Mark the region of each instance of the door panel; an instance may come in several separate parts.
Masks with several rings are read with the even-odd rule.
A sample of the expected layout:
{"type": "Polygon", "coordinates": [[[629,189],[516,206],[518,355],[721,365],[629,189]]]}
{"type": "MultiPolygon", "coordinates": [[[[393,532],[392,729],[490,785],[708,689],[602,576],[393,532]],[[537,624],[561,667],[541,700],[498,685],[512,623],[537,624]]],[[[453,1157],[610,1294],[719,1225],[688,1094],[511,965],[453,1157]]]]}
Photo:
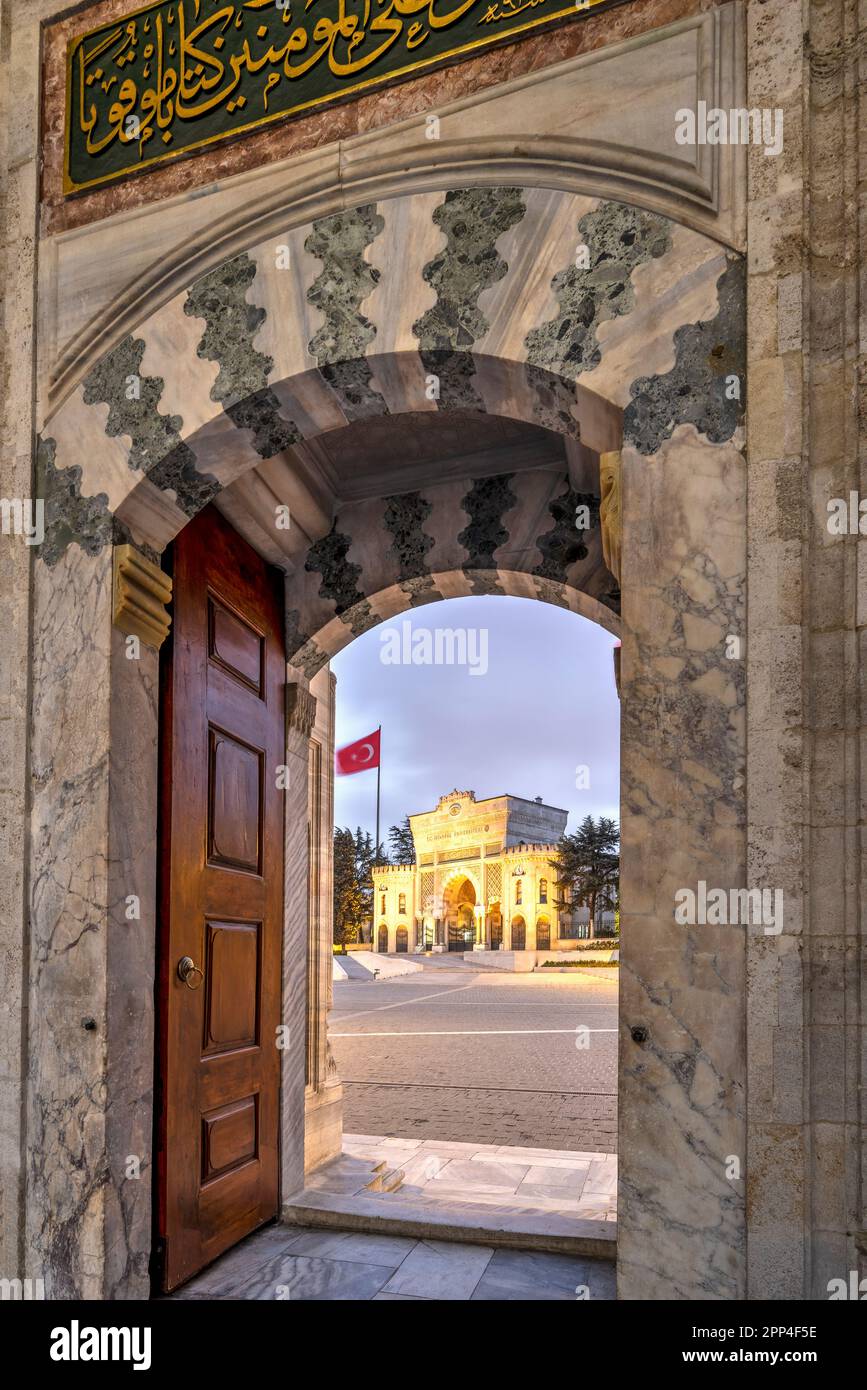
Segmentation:
{"type": "Polygon", "coordinates": [[[176,1287],[253,1229],[275,1216],[278,1208],[279,1027],[283,890],[283,802],[276,775],[285,758],[284,710],[285,658],[281,580],[210,506],[182,531],[173,547],[173,625],[161,669],[159,1018],[157,1176],[157,1216],[162,1288],[176,1287]],[[186,956],[193,964],[185,983],[177,967],[186,956]]]}

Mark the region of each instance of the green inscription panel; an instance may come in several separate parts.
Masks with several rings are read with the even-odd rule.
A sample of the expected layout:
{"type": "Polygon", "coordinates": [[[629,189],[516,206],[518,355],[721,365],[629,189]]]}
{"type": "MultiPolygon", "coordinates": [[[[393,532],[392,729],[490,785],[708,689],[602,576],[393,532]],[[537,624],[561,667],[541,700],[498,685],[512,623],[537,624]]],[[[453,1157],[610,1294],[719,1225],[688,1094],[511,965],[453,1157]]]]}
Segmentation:
{"type": "Polygon", "coordinates": [[[230,5],[221,0],[162,0],[71,40],[68,52],[65,187],[67,193],[104,184],[226,138],[412,74],[553,21],[589,14],[620,0],[424,0],[248,0],[230,5]]]}

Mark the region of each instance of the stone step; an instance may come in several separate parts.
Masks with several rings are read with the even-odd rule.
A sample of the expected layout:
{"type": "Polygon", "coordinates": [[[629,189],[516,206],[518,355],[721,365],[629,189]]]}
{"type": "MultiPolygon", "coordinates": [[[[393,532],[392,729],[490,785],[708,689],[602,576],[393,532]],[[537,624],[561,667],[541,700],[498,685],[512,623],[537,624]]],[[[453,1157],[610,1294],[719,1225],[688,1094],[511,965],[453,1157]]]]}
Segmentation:
{"type": "Polygon", "coordinates": [[[566,1213],[533,1211],[503,1202],[502,1207],[428,1198],[421,1194],[412,1195],[407,1189],[387,1196],[373,1189],[351,1195],[328,1193],[318,1189],[304,1189],[283,1206],[283,1222],[318,1229],[342,1230],[479,1244],[500,1248],[546,1251],[616,1261],[616,1226],[614,1221],[583,1219],[566,1213]]]}
{"type": "Polygon", "coordinates": [[[393,1192],[398,1190],[404,1181],[405,1173],[400,1169],[388,1169],[386,1163],[384,1162],[377,1164],[371,1181],[365,1184],[365,1190],[373,1192],[393,1192]]]}

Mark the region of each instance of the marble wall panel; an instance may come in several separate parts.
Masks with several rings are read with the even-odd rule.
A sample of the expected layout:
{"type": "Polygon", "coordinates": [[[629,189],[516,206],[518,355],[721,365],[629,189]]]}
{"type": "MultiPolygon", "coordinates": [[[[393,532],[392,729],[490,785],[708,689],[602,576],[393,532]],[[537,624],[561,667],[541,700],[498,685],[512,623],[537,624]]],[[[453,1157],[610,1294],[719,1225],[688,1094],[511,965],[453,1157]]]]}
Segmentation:
{"type": "Polygon", "coordinates": [[[680,925],[674,920],[675,894],[682,888],[746,886],[744,664],[726,657],[728,634],[743,632],[745,611],[745,463],[736,445],[711,446],[689,426],[680,426],[656,457],[624,450],[624,504],[622,704],[622,908],[618,1250],[618,1289],[623,1299],[740,1299],[745,1289],[744,1130],[744,989],[745,931],[741,926],[680,925]],[[729,1178],[726,1164],[735,1156],[739,1175],[729,1178]]]}
{"type": "Polygon", "coordinates": [[[106,1068],[109,1049],[109,983],[107,965],[110,903],[109,794],[111,739],[111,553],[89,556],[74,543],[53,570],[38,561],[34,578],[30,919],[26,1243],[28,1273],[44,1278],[47,1298],[103,1297],[106,1277],[104,1236],[110,1175],[108,1165],[108,1111],[111,1099],[106,1068]]]}

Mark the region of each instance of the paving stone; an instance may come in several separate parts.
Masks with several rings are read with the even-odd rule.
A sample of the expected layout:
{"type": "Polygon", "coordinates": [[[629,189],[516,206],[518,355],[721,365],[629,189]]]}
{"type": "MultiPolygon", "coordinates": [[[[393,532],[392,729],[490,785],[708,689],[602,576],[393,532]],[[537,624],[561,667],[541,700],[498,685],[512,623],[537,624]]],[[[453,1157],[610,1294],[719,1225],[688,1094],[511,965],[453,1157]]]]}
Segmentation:
{"type": "Polygon", "coordinates": [[[527,1174],[528,1168],[522,1165],[499,1162],[475,1162],[471,1160],[453,1159],[444,1165],[431,1184],[434,1189],[438,1183],[466,1189],[471,1195],[474,1191],[494,1193],[514,1193],[527,1174]]]}
{"type": "Polygon", "coordinates": [[[465,1300],[470,1298],[494,1252],[488,1247],[436,1241],[424,1241],[418,1243],[388,1282],[384,1292],[405,1293],[440,1300],[465,1300]]]}
{"type": "Polygon", "coordinates": [[[615,1032],[593,1032],[589,1049],[576,1050],[574,1031],[581,1023],[595,1030],[617,1028],[617,983],[566,977],[487,977],[466,968],[425,964],[423,982],[382,981],[371,984],[336,983],[331,1023],[332,1044],[344,1088],[344,1127],[351,1134],[377,1132],[407,1139],[457,1143],[475,1151],[504,1145],[575,1151],[594,1155],[614,1153],[617,1142],[616,1085],[617,1041],[615,1032]],[[381,1006],[399,1001],[402,1006],[384,1013],[381,1006]],[[362,1035],[341,1038],[342,1032],[362,1035]]]}
{"type": "Polygon", "coordinates": [[[496,1250],[471,1297],[472,1301],[575,1301],[584,1298],[584,1289],[589,1290],[589,1300],[613,1300],[616,1295],[614,1268],[602,1262],[593,1262],[548,1253],[496,1250]]]}
{"type": "Polygon", "coordinates": [[[237,1299],[260,1301],[349,1301],[368,1300],[381,1290],[394,1271],[392,1266],[293,1255],[288,1253],[270,1258],[241,1285],[235,1287],[231,1296],[237,1299]]]}
{"type": "Polygon", "coordinates": [[[385,1265],[397,1268],[417,1243],[411,1238],[353,1232],[311,1231],[299,1237],[290,1248],[292,1254],[368,1264],[385,1265]]]}

